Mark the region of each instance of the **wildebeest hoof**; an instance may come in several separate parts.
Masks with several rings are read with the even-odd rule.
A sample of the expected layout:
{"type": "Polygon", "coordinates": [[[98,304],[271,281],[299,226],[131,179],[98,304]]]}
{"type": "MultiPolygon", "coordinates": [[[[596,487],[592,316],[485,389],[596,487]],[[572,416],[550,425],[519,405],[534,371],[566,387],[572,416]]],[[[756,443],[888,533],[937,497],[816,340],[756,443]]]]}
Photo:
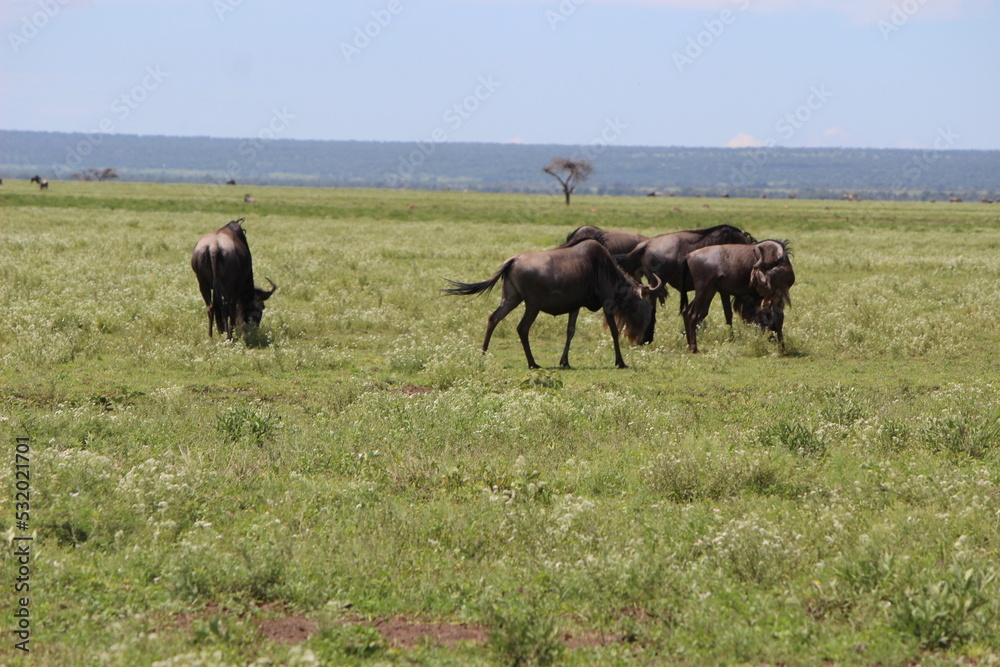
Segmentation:
{"type": "Polygon", "coordinates": [[[534,370],[540,369],[540,366],[536,364],[530,364],[528,365],[529,369],[534,370]]]}

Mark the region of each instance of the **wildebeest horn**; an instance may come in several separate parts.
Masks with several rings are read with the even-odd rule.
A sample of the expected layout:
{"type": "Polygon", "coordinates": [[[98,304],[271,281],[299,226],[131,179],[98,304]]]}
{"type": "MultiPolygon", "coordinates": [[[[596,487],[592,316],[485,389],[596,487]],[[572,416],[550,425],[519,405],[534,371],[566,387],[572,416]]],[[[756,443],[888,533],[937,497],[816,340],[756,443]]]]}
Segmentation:
{"type": "Polygon", "coordinates": [[[751,270],[750,282],[753,287],[758,288],[762,287],[766,290],[769,290],[768,282],[766,274],[761,269],[764,259],[761,249],[758,245],[754,250],[755,261],[751,270]]]}
{"type": "Polygon", "coordinates": [[[643,271],[643,274],[646,276],[650,283],[649,285],[641,285],[642,295],[656,295],[663,289],[663,281],[654,273],[643,271]]]}
{"type": "Polygon", "coordinates": [[[270,278],[266,277],[264,278],[271,284],[272,288],[268,294],[272,294],[276,291],[277,287],[275,283],[270,279],[270,278]]]}

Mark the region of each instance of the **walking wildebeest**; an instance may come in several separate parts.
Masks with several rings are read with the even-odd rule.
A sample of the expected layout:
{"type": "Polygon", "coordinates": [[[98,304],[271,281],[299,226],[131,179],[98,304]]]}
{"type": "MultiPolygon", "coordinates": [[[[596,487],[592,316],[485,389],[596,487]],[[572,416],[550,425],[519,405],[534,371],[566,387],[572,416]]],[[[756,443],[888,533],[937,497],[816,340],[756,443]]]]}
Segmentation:
{"type": "MultiPolygon", "coordinates": [[[[683,312],[688,304],[687,291],[681,288],[686,256],[693,250],[711,245],[728,244],[751,244],[756,241],[750,234],[733,226],[724,224],[705,229],[681,231],[659,235],[636,245],[634,249],[623,255],[615,255],[615,259],[627,273],[634,276],[643,275],[649,276],[656,275],[665,285],[669,285],[678,290],[680,298],[679,311],[683,312]]],[[[727,323],[731,325],[732,319],[731,303],[728,295],[723,295],[722,301],[727,323]]],[[[655,305],[646,339],[652,341],[655,325],[655,305]]]]}
{"type": "Polygon", "coordinates": [[[610,254],[614,255],[630,253],[638,244],[648,240],[646,236],[636,233],[614,230],[605,230],[595,226],[585,225],[578,228],[569,234],[562,247],[568,247],[584,239],[593,239],[598,241],[607,248],[610,254]]]}
{"type": "Polygon", "coordinates": [[[231,340],[233,328],[243,326],[247,323],[259,326],[266,301],[276,290],[276,283],[267,278],[273,289],[269,291],[254,286],[251,255],[244,231],[240,224],[245,218],[240,218],[215,231],[204,235],[195,246],[192,256],[191,265],[197,277],[201,293],[205,302],[209,320],[209,335],[212,336],[213,318],[220,333],[226,331],[227,339],[231,340]]]}
{"type": "Polygon", "coordinates": [[[752,245],[734,244],[708,246],[688,253],[683,280],[685,288],[689,286],[695,290],[695,297],[683,313],[686,333],[690,351],[697,354],[696,327],[707,315],[711,302],[717,292],[735,295],[737,311],[745,321],[775,332],[779,344],[783,345],[782,331],[784,316],[784,306],[791,303],[789,291],[795,280],[786,241],[766,240],[752,245]]]}
{"type": "Polygon", "coordinates": [[[47,189],[49,184],[47,180],[42,178],[36,174],[30,179],[29,183],[37,183],[41,189],[47,189]]]}
{"type": "Polygon", "coordinates": [[[555,315],[569,314],[565,347],[560,362],[563,367],[569,367],[568,355],[580,308],[586,308],[591,311],[602,309],[613,340],[616,367],[626,368],[619,346],[619,328],[635,344],[642,343],[651,313],[653,298],[662,286],[658,281],[649,286],[638,284],[620,269],[603,245],[593,240],[583,240],[575,245],[534,252],[525,252],[507,259],[492,277],[479,283],[469,284],[448,280],[452,287],[442,290],[448,294],[473,295],[489,292],[502,277],[503,294],[499,307],[490,315],[482,349],[486,353],[494,329],[501,320],[523,301],[526,310],[517,329],[530,369],[539,368],[530,350],[528,333],[539,312],[555,315]]]}

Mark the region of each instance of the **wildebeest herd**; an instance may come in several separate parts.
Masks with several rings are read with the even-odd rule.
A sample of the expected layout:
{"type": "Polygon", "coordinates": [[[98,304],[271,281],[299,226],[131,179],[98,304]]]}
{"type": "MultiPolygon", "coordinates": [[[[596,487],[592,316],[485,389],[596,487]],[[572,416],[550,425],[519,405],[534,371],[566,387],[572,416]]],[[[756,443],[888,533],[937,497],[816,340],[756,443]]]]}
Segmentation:
{"type": "Polygon", "coordinates": [[[758,242],[749,234],[728,224],[705,229],[675,232],[650,238],[634,233],[583,226],[570,233],[563,245],[546,251],[522,253],[506,260],[490,280],[469,284],[449,280],[448,294],[468,295],[485,293],[503,278],[503,293],[499,307],[490,315],[482,349],[485,353],[496,324],[523,301],[526,309],[517,329],[530,368],[538,368],[530,349],[528,333],[539,312],[569,316],[566,341],[560,365],[569,366],[568,354],[580,308],[603,311],[614,342],[615,362],[620,369],[626,367],[620,351],[618,334],[621,329],[635,345],[653,341],[656,301],[665,301],[667,285],[675,288],[680,294],[680,307],[691,352],[697,352],[696,327],[703,320],[716,293],[720,294],[728,325],[732,325],[731,297],[742,320],[773,332],[782,345],[783,309],[790,301],[789,291],[795,280],[786,241],[769,240],[758,242]],[[687,291],[695,290],[695,299],[688,304],[687,291]],[[650,283],[642,286],[643,277],[650,283]]]}
{"type": "MultiPolygon", "coordinates": [[[[665,303],[668,285],[678,291],[689,351],[697,353],[696,331],[717,292],[722,302],[727,324],[732,325],[732,309],[746,322],[772,332],[781,346],[785,306],[790,304],[789,290],[795,282],[787,241],[775,240],[756,241],[750,234],[730,225],[720,225],[706,229],[672,232],[650,238],[634,233],[583,226],[570,233],[564,244],[548,250],[524,252],[506,259],[492,277],[474,284],[448,280],[447,295],[476,295],[486,293],[502,280],[502,296],[499,306],[490,314],[482,349],[486,353],[496,325],[523,301],[526,310],[516,328],[530,369],[538,368],[530,348],[529,331],[539,313],[569,316],[567,334],[560,366],[569,367],[569,351],[580,309],[602,310],[613,341],[616,367],[626,368],[619,344],[620,332],[636,345],[653,342],[657,301],[665,303]],[[687,293],[693,289],[695,296],[689,303],[687,293]]],[[[234,328],[260,324],[265,302],[277,288],[272,280],[270,291],[254,286],[250,249],[240,219],[202,237],[195,247],[191,262],[208,312],[210,337],[213,324],[231,340],[234,328]]]]}

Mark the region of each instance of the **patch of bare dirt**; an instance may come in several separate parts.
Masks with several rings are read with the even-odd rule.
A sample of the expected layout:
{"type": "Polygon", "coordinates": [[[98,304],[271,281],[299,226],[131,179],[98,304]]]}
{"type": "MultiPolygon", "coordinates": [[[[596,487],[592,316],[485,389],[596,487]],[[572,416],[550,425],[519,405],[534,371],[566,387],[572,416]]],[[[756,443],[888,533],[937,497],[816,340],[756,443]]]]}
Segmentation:
{"type": "MultiPolygon", "coordinates": [[[[370,623],[360,620],[342,620],[344,624],[364,623],[376,629],[385,639],[389,645],[405,649],[411,649],[427,643],[442,646],[453,646],[460,643],[485,644],[489,639],[489,630],[482,626],[465,623],[425,622],[402,616],[395,616],[370,623]]],[[[268,618],[258,618],[259,636],[278,643],[304,643],[318,631],[316,622],[304,616],[291,614],[279,603],[266,603],[257,609],[268,618]]],[[[569,648],[589,647],[628,643],[631,639],[617,634],[592,631],[567,631],[561,638],[569,648]]],[[[209,603],[202,612],[177,615],[170,625],[182,631],[189,629],[195,620],[232,614],[243,618],[244,613],[239,613],[214,603],[209,603]]],[[[649,617],[643,610],[626,610],[626,614],[643,620],[649,617]]]]}
{"type": "Polygon", "coordinates": [[[302,616],[291,616],[283,618],[265,619],[260,620],[260,635],[266,638],[279,643],[301,643],[307,641],[311,635],[316,632],[316,623],[302,616]]]}
{"type": "Polygon", "coordinates": [[[399,646],[405,648],[412,648],[426,641],[430,641],[439,645],[453,645],[461,642],[480,643],[485,643],[489,636],[486,629],[478,626],[463,623],[459,624],[415,622],[404,617],[398,616],[391,619],[378,621],[373,625],[391,645],[399,646]]]}

